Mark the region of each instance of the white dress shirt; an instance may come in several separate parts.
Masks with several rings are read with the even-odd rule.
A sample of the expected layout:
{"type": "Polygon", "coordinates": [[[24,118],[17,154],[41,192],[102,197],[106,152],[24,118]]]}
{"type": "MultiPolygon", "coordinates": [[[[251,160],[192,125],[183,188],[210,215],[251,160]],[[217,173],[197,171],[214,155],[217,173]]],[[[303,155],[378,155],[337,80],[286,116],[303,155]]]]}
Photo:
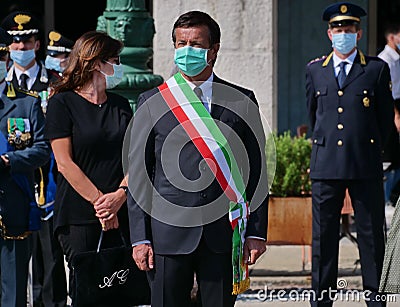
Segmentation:
{"type": "MultiPolygon", "coordinates": [[[[198,87],[202,90],[202,94],[201,99],[204,104],[206,102],[208,106],[208,109],[211,113],[212,94],[213,94],[212,87],[214,75],[213,72],[208,79],[199,86],[198,87]]],[[[186,80],[192,90],[197,86],[196,84],[187,80],[186,80]]]]}
{"type": "Polygon", "coordinates": [[[18,82],[19,85],[21,85],[21,81],[20,78],[21,74],[25,74],[28,76],[27,83],[27,88],[29,91],[32,87],[36,79],[39,72],[39,66],[35,61],[35,63],[32,67],[25,71],[21,71],[21,70],[14,66],[14,71],[16,75],[18,82]]]}
{"type": "Polygon", "coordinates": [[[349,73],[354,62],[355,58],[357,54],[357,49],[345,59],[342,59],[338,57],[334,52],[333,55],[333,63],[335,75],[335,77],[337,77],[340,71],[340,66],[339,66],[341,62],[347,62],[346,66],[345,67],[346,75],[347,77],[349,73]]]}
{"type": "Polygon", "coordinates": [[[388,65],[390,69],[391,80],[392,84],[392,95],[394,99],[400,99],[400,56],[397,51],[390,47],[391,46],[386,45],[384,49],[378,56],[380,58],[385,61],[388,65]]]}

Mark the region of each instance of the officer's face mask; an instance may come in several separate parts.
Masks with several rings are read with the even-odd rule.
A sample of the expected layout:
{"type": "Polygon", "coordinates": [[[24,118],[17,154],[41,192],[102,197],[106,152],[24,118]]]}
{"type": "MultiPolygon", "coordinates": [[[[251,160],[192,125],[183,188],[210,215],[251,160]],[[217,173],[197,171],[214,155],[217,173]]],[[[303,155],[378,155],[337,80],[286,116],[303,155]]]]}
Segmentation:
{"type": "Polygon", "coordinates": [[[0,61],[0,81],[3,81],[7,74],[7,66],[5,61],[0,61]]]}
{"type": "Polygon", "coordinates": [[[341,33],[337,34],[332,34],[332,47],[333,47],[339,52],[344,55],[345,55],[351,52],[354,47],[356,47],[357,43],[357,33],[341,33]]]}
{"type": "Polygon", "coordinates": [[[209,64],[207,61],[207,57],[208,49],[199,48],[195,48],[190,46],[186,46],[184,47],[175,49],[174,62],[182,72],[186,75],[191,77],[199,75],[209,64]]]}
{"type": "Polygon", "coordinates": [[[50,70],[54,70],[61,73],[63,72],[65,68],[63,67],[61,67],[61,63],[67,59],[65,59],[61,60],[61,59],[47,55],[45,61],[45,67],[50,70]]]}
{"type": "Polygon", "coordinates": [[[25,67],[29,65],[35,58],[35,50],[33,49],[29,49],[31,50],[10,50],[10,58],[19,65],[23,67],[25,67]]]}
{"type": "Polygon", "coordinates": [[[108,75],[105,73],[101,71],[100,71],[105,77],[106,85],[106,89],[111,89],[115,87],[122,81],[123,77],[123,68],[122,64],[114,64],[107,61],[103,61],[106,63],[113,66],[114,73],[112,75],[108,75]]]}

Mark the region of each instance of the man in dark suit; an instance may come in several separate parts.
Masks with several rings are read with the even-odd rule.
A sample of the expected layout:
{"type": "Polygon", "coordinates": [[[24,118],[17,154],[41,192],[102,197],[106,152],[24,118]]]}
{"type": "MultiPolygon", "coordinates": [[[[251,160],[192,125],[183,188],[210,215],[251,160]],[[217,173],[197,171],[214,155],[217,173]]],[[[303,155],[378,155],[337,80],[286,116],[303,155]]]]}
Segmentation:
{"type": "MultiPolygon", "coordinates": [[[[328,35],[333,44],[333,51],[327,58],[309,63],[306,68],[306,86],[307,106],[313,134],[312,138],[313,144],[310,167],[311,171],[313,208],[312,277],[312,288],[322,300],[312,302],[312,306],[333,306],[328,290],[335,290],[338,270],[339,220],[346,189],[348,189],[354,207],[364,289],[372,292],[369,298],[373,299],[378,291],[384,252],[384,206],[383,189],[382,150],[394,120],[393,103],[390,90],[390,75],[388,65],[378,58],[365,56],[356,46],[356,42],[361,39],[360,18],[367,14],[361,7],[348,3],[338,3],[327,7],[322,18],[329,23],[328,35]]],[[[366,303],[370,306],[384,306],[384,303],[371,301],[366,303]]]]}
{"type": "MultiPolygon", "coordinates": [[[[27,291],[28,266],[31,253],[30,233],[29,218],[36,205],[34,198],[34,170],[48,161],[50,151],[48,142],[45,141],[43,133],[44,125],[44,117],[41,111],[39,97],[16,92],[16,98],[12,99],[1,93],[0,102],[0,142],[1,146],[0,167],[0,250],[0,262],[2,294],[1,299],[1,306],[26,306],[27,291]]],[[[1,45],[6,40],[12,39],[3,29],[0,29],[1,45]]]]}
{"type": "MultiPolygon", "coordinates": [[[[235,298],[232,294],[232,240],[233,232],[228,217],[229,200],[214,176],[212,169],[202,156],[166,103],[158,88],[140,95],[130,138],[129,164],[129,188],[133,197],[128,198],[128,203],[133,257],[139,268],[147,271],[152,291],[152,306],[188,306],[195,272],[201,295],[202,306],[233,306],[235,298]]],[[[222,80],[212,72],[220,46],[220,30],[218,25],[207,13],[193,11],[181,15],[175,22],[172,35],[175,48],[175,61],[180,71],[179,75],[197,96],[216,123],[229,144],[244,178],[246,196],[250,204],[250,215],[245,233],[243,261],[252,265],[266,249],[267,211],[268,194],[265,157],[265,140],[258,108],[253,92],[222,80]]]]}

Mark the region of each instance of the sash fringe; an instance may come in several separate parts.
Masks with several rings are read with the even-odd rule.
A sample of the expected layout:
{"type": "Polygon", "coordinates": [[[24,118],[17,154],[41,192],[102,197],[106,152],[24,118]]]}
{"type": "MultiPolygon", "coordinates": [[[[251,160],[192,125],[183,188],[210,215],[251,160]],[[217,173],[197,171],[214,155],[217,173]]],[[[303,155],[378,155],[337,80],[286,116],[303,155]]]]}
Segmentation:
{"type": "Polygon", "coordinates": [[[234,295],[238,295],[244,292],[250,288],[250,279],[248,276],[246,279],[241,281],[238,283],[234,283],[233,285],[233,289],[232,294],[234,295]]]}

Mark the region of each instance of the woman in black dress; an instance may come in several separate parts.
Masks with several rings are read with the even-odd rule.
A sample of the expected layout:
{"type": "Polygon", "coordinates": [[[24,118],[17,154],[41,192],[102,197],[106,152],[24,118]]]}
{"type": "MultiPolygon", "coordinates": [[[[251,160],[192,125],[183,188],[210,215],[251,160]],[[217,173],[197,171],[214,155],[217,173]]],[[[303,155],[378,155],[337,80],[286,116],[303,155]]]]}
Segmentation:
{"type": "Polygon", "coordinates": [[[51,142],[59,172],[54,215],[54,231],[62,247],[72,274],[71,261],[77,253],[96,250],[102,228],[105,232],[102,247],[121,245],[119,227],[129,243],[128,220],[126,202],[127,184],[124,178],[121,158],[124,135],[133,114],[127,99],[106,90],[115,87],[123,77],[122,66],[119,61],[119,55],[123,46],[121,42],[112,38],[105,33],[93,31],[84,34],[77,40],[71,53],[69,63],[61,80],[55,86],[53,95],[49,101],[45,134],[51,142]]]}

